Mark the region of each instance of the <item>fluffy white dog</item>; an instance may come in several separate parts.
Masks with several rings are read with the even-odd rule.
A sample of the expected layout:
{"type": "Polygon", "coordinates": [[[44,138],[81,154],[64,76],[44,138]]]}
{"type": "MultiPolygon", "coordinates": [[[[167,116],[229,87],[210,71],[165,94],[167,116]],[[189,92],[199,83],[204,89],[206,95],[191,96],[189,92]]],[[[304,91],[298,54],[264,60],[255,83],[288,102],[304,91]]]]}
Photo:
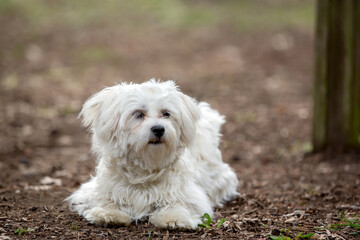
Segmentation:
{"type": "Polygon", "coordinates": [[[72,210],[77,212],[92,223],[105,225],[109,224],[128,225],[133,221],[143,220],[148,217],[150,222],[157,227],[166,228],[184,228],[195,229],[201,221],[201,217],[204,213],[213,214],[213,207],[218,207],[238,194],[237,189],[238,181],[236,175],[228,165],[222,161],[221,153],[218,148],[220,135],[220,128],[224,121],[224,117],[203,102],[198,103],[193,99],[181,93],[173,81],[160,82],[153,79],[141,84],[122,84],[106,88],[92,96],[84,105],[80,115],[83,119],[83,124],[89,128],[92,134],[92,149],[97,158],[96,176],[84,184],[67,199],[72,210]]]}

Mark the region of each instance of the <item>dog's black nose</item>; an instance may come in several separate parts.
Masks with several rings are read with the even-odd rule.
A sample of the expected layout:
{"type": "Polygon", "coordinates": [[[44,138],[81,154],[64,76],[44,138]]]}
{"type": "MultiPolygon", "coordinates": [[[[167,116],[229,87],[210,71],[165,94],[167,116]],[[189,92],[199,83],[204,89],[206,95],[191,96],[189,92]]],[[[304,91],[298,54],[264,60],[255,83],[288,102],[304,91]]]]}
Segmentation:
{"type": "Polygon", "coordinates": [[[151,130],[156,137],[159,138],[163,136],[165,131],[165,128],[161,125],[156,125],[152,127],[151,130]]]}

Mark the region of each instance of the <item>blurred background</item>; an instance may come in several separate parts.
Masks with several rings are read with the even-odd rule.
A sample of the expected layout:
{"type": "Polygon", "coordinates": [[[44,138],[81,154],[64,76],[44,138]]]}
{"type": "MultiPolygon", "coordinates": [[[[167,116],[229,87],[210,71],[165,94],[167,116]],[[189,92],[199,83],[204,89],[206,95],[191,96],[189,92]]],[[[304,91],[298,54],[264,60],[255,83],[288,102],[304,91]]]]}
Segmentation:
{"type": "Polygon", "coordinates": [[[28,154],[38,147],[75,146],[88,138],[79,137],[84,131],[76,117],[82,104],[90,95],[106,86],[121,82],[140,82],[153,78],[175,80],[184,92],[200,100],[208,101],[228,118],[224,130],[225,137],[223,147],[226,160],[236,159],[253,160],[255,155],[262,155],[261,159],[278,160],[286,155],[309,150],[310,106],[310,95],[312,82],[314,13],[314,0],[275,0],[271,1],[255,0],[227,0],[223,1],[205,0],[195,1],[179,0],[117,1],[87,1],[1,0],[0,5],[0,83],[1,116],[0,154],[28,154]]]}

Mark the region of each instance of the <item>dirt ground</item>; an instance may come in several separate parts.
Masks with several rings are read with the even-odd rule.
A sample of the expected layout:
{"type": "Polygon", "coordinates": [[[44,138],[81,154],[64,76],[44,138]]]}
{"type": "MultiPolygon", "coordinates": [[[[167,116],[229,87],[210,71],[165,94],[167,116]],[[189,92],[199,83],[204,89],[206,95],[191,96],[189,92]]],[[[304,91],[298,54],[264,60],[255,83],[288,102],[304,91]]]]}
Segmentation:
{"type": "Polygon", "coordinates": [[[74,31],[66,28],[48,28],[34,37],[17,37],[25,35],[26,29],[21,18],[9,14],[0,18],[1,32],[7,32],[0,39],[0,74],[0,239],[270,239],[269,235],[292,239],[304,239],[306,234],[314,233],[311,239],[359,239],[360,230],[348,224],[351,219],[360,219],[360,155],[310,155],[312,111],[311,93],[313,77],[313,32],[294,28],[237,34],[229,26],[220,26],[215,29],[204,29],[170,31],[154,28],[141,33],[125,34],[120,30],[109,29],[100,24],[74,31]],[[90,224],[81,217],[70,211],[64,199],[94,172],[94,159],[89,150],[90,137],[77,118],[83,102],[92,94],[106,86],[123,81],[141,82],[151,78],[174,79],[185,93],[201,101],[206,101],[226,116],[227,121],[222,130],[223,138],[221,145],[224,160],[231,165],[238,175],[240,197],[227,204],[224,208],[216,209],[216,221],[225,218],[225,222],[218,229],[214,223],[210,229],[199,229],[195,231],[169,230],[157,229],[146,221],[126,227],[103,227],[90,224]]]}

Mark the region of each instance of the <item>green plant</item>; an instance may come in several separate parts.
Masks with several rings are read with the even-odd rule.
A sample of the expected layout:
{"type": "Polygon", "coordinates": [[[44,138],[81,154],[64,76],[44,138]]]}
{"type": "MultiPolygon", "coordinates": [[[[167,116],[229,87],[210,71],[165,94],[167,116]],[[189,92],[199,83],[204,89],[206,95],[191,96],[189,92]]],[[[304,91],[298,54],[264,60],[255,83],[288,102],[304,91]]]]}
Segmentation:
{"type": "Polygon", "coordinates": [[[198,227],[210,229],[211,225],[213,222],[209,214],[207,213],[206,213],[202,216],[201,217],[202,223],[198,225],[200,226],[198,227]]]}
{"type": "Polygon", "coordinates": [[[20,236],[23,234],[34,231],[34,230],[33,228],[29,228],[25,229],[21,227],[20,227],[15,230],[15,234],[18,234],[20,236]]]}
{"type": "Polygon", "coordinates": [[[294,238],[297,239],[308,239],[312,237],[315,233],[311,233],[303,235],[304,234],[300,233],[294,238]]]}
{"type": "Polygon", "coordinates": [[[24,233],[28,232],[27,231],[27,230],[20,227],[21,228],[17,228],[15,231],[15,234],[18,234],[20,236],[24,233]]]}
{"type": "Polygon", "coordinates": [[[76,230],[77,232],[78,228],[78,225],[73,223],[72,223],[70,227],[71,230],[76,230]]]}
{"type": "Polygon", "coordinates": [[[332,224],[328,229],[333,230],[340,230],[344,227],[349,227],[353,230],[356,230],[350,234],[353,235],[360,235],[360,212],[357,216],[351,219],[344,217],[344,214],[341,214],[341,219],[340,223],[336,224],[332,224]]]}
{"type": "MultiPolygon", "coordinates": [[[[211,220],[211,216],[207,213],[206,213],[202,216],[201,217],[202,223],[198,225],[201,229],[202,228],[210,229],[212,224],[214,223],[212,219],[211,220]]],[[[216,225],[216,228],[220,228],[222,225],[226,220],[226,219],[222,218],[224,219],[219,220],[216,225]]]]}
{"type": "Polygon", "coordinates": [[[270,239],[275,240],[290,240],[292,239],[288,237],[281,234],[278,236],[268,235],[270,239]]]}
{"type": "Polygon", "coordinates": [[[151,234],[155,232],[156,231],[152,230],[150,232],[149,230],[148,239],[149,240],[151,239],[151,234]]]}
{"type": "Polygon", "coordinates": [[[284,229],[282,229],[280,234],[279,236],[275,236],[270,234],[268,235],[270,239],[275,240],[291,240],[290,236],[289,238],[290,229],[288,228],[284,229]]]}
{"type": "Polygon", "coordinates": [[[346,217],[344,213],[340,213],[339,219],[340,217],[340,222],[336,224],[331,224],[330,226],[326,227],[318,227],[314,229],[324,229],[333,230],[335,231],[340,230],[344,228],[349,228],[354,231],[350,233],[350,235],[355,236],[360,236],[360,213],[359,213],[351,219],[346,217]]]}
{"type": "Polygon", "coordinates": [[[217,224],[217,228],[220,228],[225,221],[227,220],[223,218],[224,219],[219,220],[217,224]]]}

